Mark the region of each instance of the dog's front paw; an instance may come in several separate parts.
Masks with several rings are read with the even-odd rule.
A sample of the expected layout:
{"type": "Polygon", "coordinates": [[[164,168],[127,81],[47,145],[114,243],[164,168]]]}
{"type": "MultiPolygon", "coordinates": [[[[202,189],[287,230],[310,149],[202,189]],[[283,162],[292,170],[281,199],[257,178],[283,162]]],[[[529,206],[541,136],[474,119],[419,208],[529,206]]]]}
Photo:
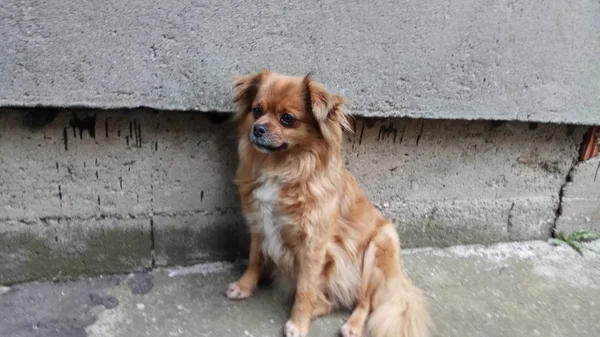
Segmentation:
{"type": "Polygon", "coordinates": [[[284,331],[284,336],[287,337],[306,337],[307,333],[306,331],[302,332],[300,328],[295,324],[291,321],[289,321],[285,324],[284,331]]]}
{"type": "Polygon", "coordinates": [[[361,337],[362,335],[361,331],[359,331],[346,322],[344,325],[343,324],[340,331],[342,337],[361,337]]]}
{"type": "Polygon", "coordinates": [[[244,287],[242,283],[238,281],[239,282],[231,283],[229,286],[226,292],[227,297],[231,300],[240,300],[245,299],[251,296],[253,291],[253,289],[249,289],[246,287],[244,287]]]}

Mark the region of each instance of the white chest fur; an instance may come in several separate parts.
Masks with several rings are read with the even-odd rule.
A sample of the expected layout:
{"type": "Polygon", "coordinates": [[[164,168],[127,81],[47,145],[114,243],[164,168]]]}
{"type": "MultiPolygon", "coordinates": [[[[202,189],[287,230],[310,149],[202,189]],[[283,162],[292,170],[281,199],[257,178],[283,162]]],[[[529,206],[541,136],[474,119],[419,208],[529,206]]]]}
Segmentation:
{"type": "Polygon", "coordinates": [[[286,217],[279,211],[279,198],[280,186],[275,180],[264,180],[253,192],[253,208],[246,216],[252,231],[257,232],[262,232],[264,235],[264,240],[262,246],[263,253],[277,263],[287,252],[283,244],[281,236],[281,227],[286,224],[286,217]]]}

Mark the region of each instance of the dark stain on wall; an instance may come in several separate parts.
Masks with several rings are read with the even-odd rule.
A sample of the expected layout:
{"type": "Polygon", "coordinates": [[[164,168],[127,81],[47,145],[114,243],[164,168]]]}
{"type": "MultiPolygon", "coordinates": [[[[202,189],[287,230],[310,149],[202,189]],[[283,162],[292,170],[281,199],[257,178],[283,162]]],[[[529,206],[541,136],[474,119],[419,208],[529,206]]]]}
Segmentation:
{"type": "Polygon", "coordinates": [[[416,141],[416,142],[417,147],[419,143],[424,130],[425,121],[421,121],[421,125],[419,133],[417,136],[416,141]]]}
{"type": "MultiPolygon", "coordinates": [[[[135,141],[135,146],[139,148],[141,148],[142,144],[142,133],[141,124],[137,122],[138,121],[134,119],[133,121],[129,121],[129,136],[125,135],[127,147],[130,143],[130,139],[135,141]]],[[[120,130],[119,132],[119,137],[120,135],[120,130]]]]}
{"type": "Polygon", "coordinates": [[[108,138],[109,136],[109,119],[111,118],[105,118],[105,137],[108,138]]]}
{"type": "Polygon", "coordinates": [[[406,132],[407,126],[408,126],[408,122],[406,122],[402,131],[401,136],[400,134],[399,144],[402,144],[403,139],[406,132]]]}
{"type": "Polygon", "coordinates": [[[363,136],[365,127],[365,123],[363,121],[360,134],[359,139],[359,145],[363,144],[362,143],[363,136]]]}
{"type": "Polygon", "coordinates": [[[83,137],[83,132],[86,131],[88,132],[91,138],[95,138],[96,132],[96,115],[87,115],[81,118],[80,119],[76,112],[73,112],[72,117],[69,123],[73,131],[73,136],[77,138],[77,131],[79,131],[79,136],[81,140],[83,137]]]}
{"type": "Polygon", "coordinates": [[[135,119],[133,123],[135,146],[138,147],[139,147],[139,134],[138,129],[139,131],[138,125],[136,120],[135,119]]]}
{"type": "Polygon", "coordinates": [[[224,123],[228,121],[232,118],[233,114],[218,112],[213,112],[208,112],[203,115],[208,118],[210,124],[219,125],[224,123]]]}
{"type": "Polygon", "coordinates": [[[141,149],[142,143],[142,137],[141,124],[138,123],[137,126],[137,139],[136,141],[138,145],[141,149]]]}
{"type": "Polygon", "coordinates": [[[68,134],[66,126],[64,129],[63,127],[63,139],[64,147],[65,151],[68,151],[68,134]]]}
{"type": "Polygon", "coordinates": [[[499,121],[495,120],[490,122],[491,128],[491,129],[496,128],[502,125],[506,124],[506,121],[499,121]]]}
{"type": "Polygon", "coordinates": [[[52,122],[59,113],[59,109],[55,108],[35,108],[31,110],[27,109],[25,114],[23,116],[23,122],[26,126],[34,129],[38,129],[52,122]]]}
{"type": "Polygon", "coordinates": [[[369,129],[373,128],[376,124],[376,123],[382,119],[379,118],[361,118],[366,125],[368,129],[369,129]]]}
{"type": "Polygon", "coordinates": [[[383,125],[380,127],[377,139],[377,141],[389,138],[393,133],[393,142],[395,143],[396,141],[398,130],[392,121],[391,120],[387,126],[383,125]]]}

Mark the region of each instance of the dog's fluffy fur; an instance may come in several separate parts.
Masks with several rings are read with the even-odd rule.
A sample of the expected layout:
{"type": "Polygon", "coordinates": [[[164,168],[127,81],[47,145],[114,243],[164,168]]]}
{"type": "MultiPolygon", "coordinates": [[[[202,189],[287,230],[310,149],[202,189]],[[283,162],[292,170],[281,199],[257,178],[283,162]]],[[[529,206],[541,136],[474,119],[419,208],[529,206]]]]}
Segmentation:
{"type": "Polygon", "coordinates": [[[402,272],[400,242],[394,226],[372,205],[350,172],[343,168],[342,153],[342,138],[344,129],[350,129],[343,98],[331,94],[309,77],[292,77],[264,70],[258,73],[236,78],[234,85],[234,99],[237,111],[239,166],[236,179],[243,211],[251,231],[251,242],[248,267],[240,279],[228,287],[227,294],[230,299],[244,299],[252,294],[267,262],[273,262],[276,272],[292,281],[295,286],[295,298],[290,317],[283,330],[286,337],[302,337],[307,335],[311,319],[342,307],[354,309],[351,315],[341,329],[343,337],[361,337],[366,320],[370,337],[428,337],[431,324],[423,294],[402,272]],[[259,125],[263,130],[254,130],[259,125]]]}

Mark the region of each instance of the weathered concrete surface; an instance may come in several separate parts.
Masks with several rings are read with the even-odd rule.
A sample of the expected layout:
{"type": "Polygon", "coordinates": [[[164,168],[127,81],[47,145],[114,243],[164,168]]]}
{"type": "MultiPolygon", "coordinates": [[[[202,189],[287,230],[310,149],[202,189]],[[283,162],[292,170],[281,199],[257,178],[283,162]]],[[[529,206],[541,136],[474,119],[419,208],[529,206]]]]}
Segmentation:
{"type": "Polygon", "coordinates": [[[113,308],[119,305],[119,300],[105,291],[109,287],[118,285],[124,280],[124,276],[107,276],[78,281],[50,283],[50,282],[15,285],[6,289],[4,293],[0,293],[0,336],[7,337],[83,337],[88,336],[84,328],[96,321],[98,315],[102,310],[113,308]]]}
{"type": "Polygon", "coordinates": [[[561,207],[561,215],[557,221],[557,231],[564,231],[568,233],[582,229],[600,232],[600,156],[590,160],[578,163],[571,173],[570,178],[564,189],[561,207]]]}
{"type": "Polygon", "coordinates": [[[99,6],[93,2],[72,1],[3,0],[0,6],[0,105],[19,105],[84,106],[114,108],[145,106],[171,110],[231,111],[230,81],[233,74],[256,70],[263,65],[282,72],[303,74],[311,70],[332,89],[354,101],[355,113],[367,116],[440,118],[453,119],[488,119],[599,124],[600,79],[600,4],[597,0],[493,1],[459,1],[433,0],[405,3],[389,0],[362,2],[338,0],[325,3],[314,0],[298,2],[268,0],[254,1],[176,1],[110,0],[99,6]]]}
{"type": "Polygon", "coordinates": [[[9,284],[13,282],[27,280],[58,280],[81,275],[94,275],[129,271],[152,267],[152,248],[150,220],[142,219],[95,218],[87,219],[77,219],[57,218],[25,223],[20,221],[8,220],[0,220],[0,284],[9,284]]]}
{"type": "Polygon", "coordinates": [[[356,135],[347,144],[346,160],[348,168],[354,173],[363,187],[385,214],[397,222],[404,244],[409,247],[477,243],[548,238],[558,205],[558,192],[577,154],[578,141],[581,137],[581,129],[570,130],[562,126],[517,124],[512,123],[495,126],[489,123],[448,121],[439,122],[403,119],[397,119],[377,124],[371,128],[366,123],[358,122],[356,135]]]}
{"type": "Polygon", "coordinates": [[[147,273],[132,273],[128,275],[118,275],[104,276],[67,282],[39,282],[16,285],[9,287],[0,287],[0,336],[7,337],[83,337],[87,336],[85,328],[97,320],[97,315],[105,309],[113,309],[120,304],[119,299],[109,294],[106,290],[119,285],[127,288],[133,295],[144,295],[153,289],[152,275],[147,273]]]}
{"type": "MultiPolygon", "coordinates": [[[[197,214],[168,216],[159,216],[154,218],[155,230],[155,253],[156,265],[162,266],[173,265],[183,265],[201,261],[227,259],[233,257],[241,257],[247,255],[247,246],[249,238],[240,210],[214,210],[209,213],[201,212],[197,214]]],[[[231,203],[235,198],[232,194],[231,203]]]]}
{"type": "MultiPolygon", "coordinates": [[[[23,127],[23,112],[3,110],[0,114],[0,254],[0,282],[7,283],[40,278],[53,279],[88,273],[120,272],[157,265],[187,264],[246,256],[247,236],[233,179],[236,164],[234,132],[231,125],[214,115],[143,111],[61,111],[48,125],[35,129],[23,127]]],[[[346,164],[378,207],[397,223],[405,247],[448,245],[548,238],[555,221],[561,187],[577,155],[577,148],[584,129],[544,124],[471,122],[399,119],[357,119],[355,135],[348,135],[345,154],[346,164]]]]}
{"type": "MultiPolygon", "coordinates": [[[[238,337],[243,336],[266,337],[280,336],[290,308],[290,300],[268,287],[260,287],[255,297],[242,302],[229,302],[224,295],[225,286],[240,275],[242,266],[225,263],[214,263],[179,269],[160,270],[149,274],[140,274],[53,284],[41,283],[17,285],[0,292],[0,335],[7,337],[86,337],[205,336],[238,337]],[[138,283],[149,284],[142,292],[130,285],[138,283]]],[[[436,337],[510,337],[531,336],[566,337],[572,336],[593,337],[600,336],[600,286],[597,281],[600,277],[600,255],[587,251],[582,257],[566,246],[555,247],[542,242],[526,242],[490,246],[462,246],[445,249],[427,249],[405,250],[405,268],[418,286],[426,291],[437,330],[436,337]]],[[[337,331],[349,313],[341,312],[316,320],[309,336],[320,337],[337,336],[337,331]]],[[[590,244],[600,251],[600,242],[590,244]]]]}

